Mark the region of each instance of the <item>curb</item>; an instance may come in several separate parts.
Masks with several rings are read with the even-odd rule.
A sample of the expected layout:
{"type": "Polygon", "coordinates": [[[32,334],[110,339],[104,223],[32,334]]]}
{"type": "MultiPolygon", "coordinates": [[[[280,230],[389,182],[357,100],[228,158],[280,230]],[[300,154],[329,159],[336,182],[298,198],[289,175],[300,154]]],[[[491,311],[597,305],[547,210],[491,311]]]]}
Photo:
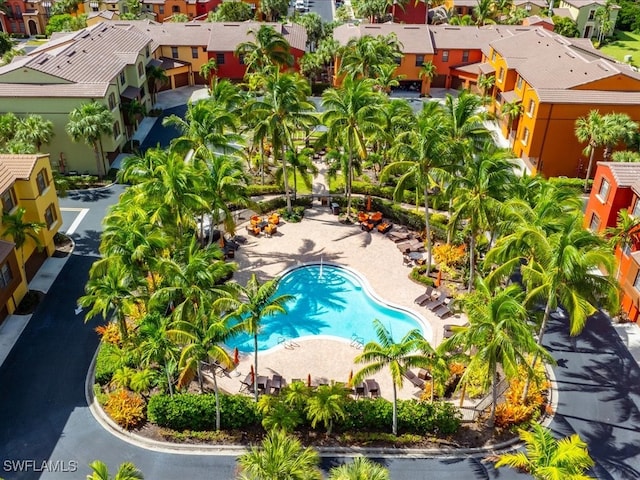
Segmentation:
{"type": "Polygon", "coordinates": [[[78,193],[96,191],[106,190],[114,186],[115,185],[117,185],[117,181],[115,181],[105,186],[80,189],[70,189],[66,191],[68,197],[69,193],[78,193]]]}

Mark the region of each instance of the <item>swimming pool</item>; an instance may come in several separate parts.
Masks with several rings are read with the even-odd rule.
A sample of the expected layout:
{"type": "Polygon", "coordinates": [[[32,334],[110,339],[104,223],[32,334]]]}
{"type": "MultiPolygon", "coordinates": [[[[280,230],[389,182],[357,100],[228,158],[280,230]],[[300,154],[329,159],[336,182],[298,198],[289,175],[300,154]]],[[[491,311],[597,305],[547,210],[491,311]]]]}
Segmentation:
{"type": "MultiPolygon", "coordinates": [[[[418,316],[405,309],[393,306],[376,298],[369,288],[365,279],[350,269],[333,265],[313,264],[295,268],[285,273],[279,283],[276,295],[287,294],[293,295],[294,299],[286,304],[288,314],[284,315],[280,314],[265,318],[262,322],[261,332],[258,337],[258,344],[261,351],[305,337],[314,336],[336,337],[350,341],[356,340],[364,344],[377,339],[372,322],[377,318],[392,334],[395,340],[399,340],[412,329],[419,329],[428,340],[431,335],[430,330],[418,316]]],[[[228,343],[244,352],[253,352],[253,338],[242,333],[228,343]]]]}

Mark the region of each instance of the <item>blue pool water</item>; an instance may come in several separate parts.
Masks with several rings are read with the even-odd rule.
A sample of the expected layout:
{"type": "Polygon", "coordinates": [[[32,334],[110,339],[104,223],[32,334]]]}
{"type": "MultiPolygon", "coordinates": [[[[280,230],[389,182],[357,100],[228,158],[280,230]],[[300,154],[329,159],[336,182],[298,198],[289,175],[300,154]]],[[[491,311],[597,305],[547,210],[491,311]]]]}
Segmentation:
{"type": "MultiPolygon", "coordinates": [[[[350,341],[355,337],[364,343],[377,339],[372,323],[374,319],[380,320],[386,328],[390,330],[395,340],[399,340],[412,329],[417,329],[424,334],[424,330],[418,318],[410,313],[379,302],[364,289],[361,279],[346,268],[324,265],[309,265],[297,268],[285,274],[279,283],[276,295],[287,294],[293,295],[294,299],[286,304],[288,314],[284,315],[280,314],[265,318],[262,322],[261,332],[258,337],[259,349],[264,350],[277,346],[284,338],[288,341],[307,336],[323,335],[343,338],[350,341]]],[[[243,333],[230,341],[229,345],[245,352],[253,352],[253,338],[243,333]]]]}

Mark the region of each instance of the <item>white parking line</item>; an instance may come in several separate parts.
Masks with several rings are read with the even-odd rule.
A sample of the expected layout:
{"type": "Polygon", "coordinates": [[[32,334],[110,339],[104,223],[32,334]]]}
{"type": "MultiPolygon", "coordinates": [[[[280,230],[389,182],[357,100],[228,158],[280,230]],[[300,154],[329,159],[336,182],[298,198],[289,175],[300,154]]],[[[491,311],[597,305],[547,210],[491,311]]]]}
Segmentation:
{"type": "Polygon", "coordinates": [[[79,213],[71,225],[65,232],[68,236],[69,235],[73,234],[83,219],[90,210],[87,208],[61,208],[60,211],[75,211],[79,212],[79,213]]]}

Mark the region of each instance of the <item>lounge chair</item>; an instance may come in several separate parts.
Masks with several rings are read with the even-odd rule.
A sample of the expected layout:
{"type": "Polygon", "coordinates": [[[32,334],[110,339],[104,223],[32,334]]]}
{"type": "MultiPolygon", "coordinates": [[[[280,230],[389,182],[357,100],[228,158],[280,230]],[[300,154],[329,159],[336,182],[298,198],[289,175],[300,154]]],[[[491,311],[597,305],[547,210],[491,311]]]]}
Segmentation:
{"type": "Polygon", "coordinates": [[[382,233],[383,234],[387,233],[391,229],[393,225],[391,223],[387,223],[386,222],[379,224],[377,227],[378,232],[382,233]]]}
{"type": "Polygon", "coordinates": [[[389,238],[395,243],[397,243],[405,241],[411,238],[411,234],[407,232],[394,231],[389,234],[388,237],[389,238]]]}
{"type": "Polygon", "coordinates": [[[261,230],[259,226],[255,225],[247,225],[247,232],[255,236],[259,236],[261,232],[261,230]]]}
{"type": "Polygon", "coordinates": [[[383,216],[384,215],[380,212],[376,212],[372,214],[371,214],[369,218],[371,219],[369,220],[375,224],[373,225],[376,225],[382,222],[383,216]]]}
{"type": "Polygon", "coordinates": [[[437,298],[422,305],[428,309],[432,310],[444,304],[447,298],[447,293],[442,291],[441,290],[437,298]]]}
{"type": "Polygon", "coordinates": [[[260,216],[256,215],[255,215],[251,217],[250,220],[251,225],[256,226],[263,221],[260,216]]]}
{"type": "Polygon", "coordinates": [[[406,370],[403,375],[415,386],[421,389],[423,389],[425,384],[424,380],[420,379],[414,372],[410,370],[406,370]]]}
{"type": "Polygon", "coordinates": [[[357,398],[364,397],[366,393],[366,388],[364,382],[361,383],[355,386],[354,391],[357,398]]]}
{"type": "Polygon", "coordinates": [[[270,236],[276,233],[277,231],[277,227],[275,224],[269,223],[268,225],[264,227],[264,231],[266,235],[270,236]]]}
{"type": "Polygon", "coordinates": [[[361,229],[364,231],[370,232],[374,227],[374,225],[372,222],[368,221],[361,223],[361,229]]]}
{"type": "Polygon", "coordinates": [[[280,215],[277,213],[272,213],[268,218],[268,223],[275,225],[278,225],[280,221],[280,215]]]}
{"type": "Polygon", "coordinates": [[[379,397],[380,395],[380,388],[378,382],[373,379],[366,379],[364,383],[365,383],[365,389],[367,394],[373,398],[379,397]]]}
{"type": "Polygon", "coordinates": [[[361,223],[365,223],[369,221],[369,215],[366,213],[362,211],[361,211],[359,212],[358,213],[358,221],[361,223]]]}
{"type": "Polygon", "coordinates": [[[450,309],[448,305],[444,304],[443,304],[431,310],[440,318],[443,319],[448,317],[452,315],[453,313],[450,309]]]}
{"type": "Polygon", "coordinates": [[[431,300],[432,300],[432,296],[435,289],[428,285],[424,293],[417,297],[414,301],[417,304],[422,306],[422,305],[431,300]]]}

